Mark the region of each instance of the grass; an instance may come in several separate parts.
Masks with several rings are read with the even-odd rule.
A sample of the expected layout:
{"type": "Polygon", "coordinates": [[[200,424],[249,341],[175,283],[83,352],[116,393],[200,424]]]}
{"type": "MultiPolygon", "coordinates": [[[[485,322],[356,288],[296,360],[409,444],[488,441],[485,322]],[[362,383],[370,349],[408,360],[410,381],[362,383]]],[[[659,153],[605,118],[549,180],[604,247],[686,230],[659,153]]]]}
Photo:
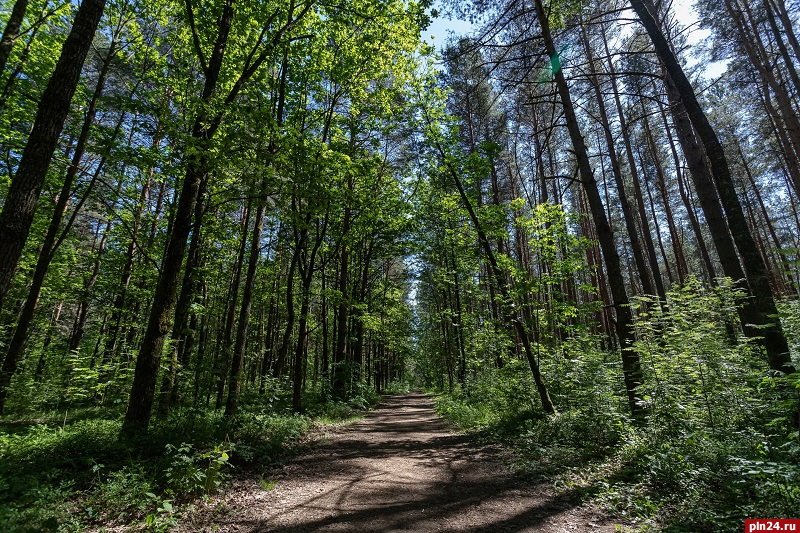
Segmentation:
{"type": "Polygon", "coordinates": [[[267,491],[273,490],[277,485],[277,481],[273,480],[266,479],[262,477],[259,481],[259,486],[260,486],[262,490],[267,491]]]}
{"type": "MultiPolygon", "coordinates": [[[[309,433],[320,425],[345,423],[359,419],[361,411],[378,398],[373,396],[353,402],[330,402],[313,394],[306,397],[307,412],[300,416],[287,409],[288,399],[277,395],[269,404],[256,394],[242,398],[240,413],[232,420],[211,409],[184,409],[163,420],[154,420],[148,433],[134,441],[120,440],[121,413],[92,407],[74,408],[65,420],[63,412],[30,420],[0,420],[0,531],[7,533],[50,532],[78,532],[90,527],[117,524],[139,525],[148,530],[164,530],[177,522],[195,499],[220,490],[235,469],[241,471],[261,465],[277,463],[308,444],[309,433]]],[[[275,481],[262,479],[260,484],[266,491],[275,487],[275,481]]]]}
{"type": "Polygon", "coordinates": [[[781,433],[777,426],[767,432],[750,427],[715,429],[689,419],[667,427],[657,424],[654,416],[644,424],[634,424],[614,412],[572,408],[549,418],[533,409],[507,405],[499,410],[496,397],[455,394],[438,396],[437,409],[444,417],[484,441],[500,443],[511,453],[510,466],[528,479],[552,482],[556,489],[581,494],[637,531],[668,531],[676,533],[703,531],[716,532],[740,531],[746,517],[796,518],[800,503],[800,448],[796,435],[781,433]]]}

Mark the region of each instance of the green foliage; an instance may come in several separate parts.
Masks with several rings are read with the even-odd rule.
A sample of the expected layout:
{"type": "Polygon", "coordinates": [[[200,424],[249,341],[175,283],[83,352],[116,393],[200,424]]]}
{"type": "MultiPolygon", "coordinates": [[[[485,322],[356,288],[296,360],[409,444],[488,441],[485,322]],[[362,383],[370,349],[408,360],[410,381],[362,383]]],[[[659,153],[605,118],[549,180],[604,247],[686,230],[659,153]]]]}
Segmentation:
{"type": "MultiPolygon", "coordinates": [[[[789,421],[797,400],[796,376],[776,377],[766,372],[762,356],[751,341],[735,333],[736,302],[741,295],[731,282],[722,279],[717,289],[709,289],[694,280],[671,291],[660,307],[653,299],[640,299],[637,304],[637,350],[644,366],[647,419],[638,424],[626,417],[625,398],[619,371],[618,355],[603,351],[597,339],[584,335],[557,344],[541,361],[560,414],[545,418],[531,402],[532,389],[521,361],[513,361],[504,368],[487,369],[470,381],[466,389],[438,398],[438,411],[460,427],[475,432],[480,438],[505,443],[513,453],[511,464],[528,475],[554,480],[557,488],[581,493],[642,530],[659,529],[678,532],[739,531],[745,517],[794,517],[800,505],[800,437],[789,421]]],[[[783,304],[783,317],[792,342],[796,342],[792,321],[793,305],[783,304]]]]}
{"type": "Polygon", "coordinates": [[[401,381],[390,381],[383,390],[383,394],[389,395],[396,394],[402,394],[411,392],[415,388],[412,383],[406,380],[401,381]]]}
{"type": "Polygon", "coordinates": [[[183,443],[177,447],[168,443],[165,447],[165,455],[169,461],[169,465],[164,471],[166,493],[170,494],[183,495],[187,497],[215,492],[222,482],[223,468],[228,465],[229,456],[227,451],[220,445],[215,446],[212,450],[202,452],[193,450],[191,444],[183,443]]]}
{"type": "Polygon", "coordinates": [[[5,532],[24,531],[33,526],[42,527],[47,520],[55,519],[66,530],[79,530],[79,525],[88,517],[76,509],[75,497],[83,488],[96,486],[101,468],[97,468],[96,458],[105,463],[125,454],[124,447],[116,443],[116,435],[119,430],[119,423],[100,420],[83,420],[68,425],[26,424],[15,427],[3,427],[0,433],[0,485],[5,489],[0,492],[0,524],[5,532]]]}
{"type": "Polygon", "coordinates": [[[80,531],[93,524],[140,523],[151,531],[162,531],[177,523],[184,509],[196,497],[211,494],[223,487],[233,465],[244,468],[254,464],[269,464],[286,456],[316,424],[354,420],[358,412],[352,403],[309,402],[314,408],[305,416],[287,414],[285,397],[280,396],[267,408],[259,407],[252,401],[243,402],[243,407],[236,419],[228,420],[215,411],[185,411],[157,423],[147,436],[135,442],[119,440],[120,421],[104,419],[102,409],[77,412],[65,421],[63,417],[44,423],[5,423],[0,426],[0,528],[3,532],[22,533],[32,527],[47,531],[48,524],[58,523],[59,531],[80,531]]]}
{"type": "Polygon", "coordinates": [[[800,300],[794,299],[794,300],[777,301],[779,310],[781,322],[785,333],[790,344],[790,348],[793,354],[800,354],[800,300]]]}
{"type": "MultiPolygon", "coordinates": [[[[585,262],[586,253],[593,244],[590,240],[574,233],[575,222],[562,205],[543,203],[535,206],[526,214],[517,216],[516,222],[525,230],[529,246],[530,262],[539,267],[534,273],[528,273],[516,268],[512,273],[521,300],[527,294],[533,297],[529,304],[533,318],[531,326],[538,336],[540,343],[551,344],[556,337],[581,337],[589,318],[599,309],[600,301],[594,299],[580,302],[571,298],[563,289],[569,283],[575,283],[579,289],[588,295],[596,296],[596,290],[589,280],[591,270],[585,262]]],[[[523,204],[522,198],[511,203],[523,204]]]]}
{"type": "Polygon", "coordinates": [[[670,292],[664,305],[659,306],[655,300],[641,301],[636,325],[639,339],[636,346],[643,364],[646,384],[642,392],[645,403],[654,422],[665,432],[677,431],[685,425],[730,428],[753,422],[746,418],[768,406],[767,398],[759,400],[752,393],[759,378],[758,370],[764,367],[754,344],[743,338],[733,338],[732,329],[737,320],[735,301],[743,295],[729,282],[724,282],[712,292],[703,288],[696,279],[691,279],[682,287],[670,292]]]}
{"type": "Polygon", "coordinates": [[[620,400],[615,395],[618,385],[614,376],[618,371],[605,362],[613,355],[604,353],[589,341],[582,344],[575,343],[557,356],[547,354],[547,364],[543,369],[553,385],[551,392],[555,401],[562,407],[556,416],[545,416],[535,400],[535,391],[531,374],[526,362],[515,359],[509,361],[503,368],[485,372],[468,384],[467,393],[450,394],[437,399],[437,408],[442,415],[459,427],[475,432],[480,440],[504,442],[517,452],[513,460],[515,467],[535,477],[544,477],[560,471],[566,466],[578,465],[589,459],[609,453],[612,447],[618,444],[626,428],[627,418],[618,411],[620,400]]]}
{"type": "Polygon", "coordinates": [[[510,360],[507,365],[495,372],[485,372],[469,381],[467,386],[468,396],[463,391],[446,396],[438,397],[437,402],[437,409],[450,421],[463,428],[498,437],[515,431],[515,424],[534,415],[534,403],[531,395],[532,379],[529,369],[522,360],[510,360]]]}
{"type": "Polygon", "coordinates": [[[800,471],[790,454],[771,452],[776,460],[766,460],[763,446],[770,441],[777,442],[783,440],[776,435],[766,435],[753,429],[743,429],[736,431],[705,431],[683,432],[669,439],[655,433],[652,427],[631,435],[619,450],[613,463],[606,465],[614,474],[598,481],[598,500],[630,520],[665,524],[670,531],[739,531],[744,518],[755,516],[793,517],[800,502],[800,493],[797,489],[800,471]]]}
{"type": "Polygon", "coordinates": [[[237,416],[230,427],[230,439],[234,454],[247,462],[253,461],[267,463],[275,461],[284,451],[286,443],[298,439],[311,428],[312,423],[311,419],[305,416],[267,412],[243,412],[237,416]]]}

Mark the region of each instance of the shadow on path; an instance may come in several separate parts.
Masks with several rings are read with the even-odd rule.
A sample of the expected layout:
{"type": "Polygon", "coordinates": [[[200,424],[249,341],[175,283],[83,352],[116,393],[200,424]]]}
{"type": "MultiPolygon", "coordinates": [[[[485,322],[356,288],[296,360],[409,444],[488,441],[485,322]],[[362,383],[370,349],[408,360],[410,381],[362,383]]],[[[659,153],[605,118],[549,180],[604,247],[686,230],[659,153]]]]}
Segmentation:
{"type": "Polygon", "coordinates": [[[500,462],[495,447],[475,445],[467,436],[453,433],[445,422],[437,416],[429,398],[421,394],[390,396],[362,421],[336,437],[335,441],[318,447],[288,464],[276,475],[280,480],[273,491],[252,490],[235,501],[236,510],[226,517],[215,520],[214,531],[273,532],[397,532],[401,531],[436,532],[615,531],[614,527],[595,511],[578,506],[579,494],[570,492],[554,495],[548,485],[534,485],[513,475],[500,462]]]}

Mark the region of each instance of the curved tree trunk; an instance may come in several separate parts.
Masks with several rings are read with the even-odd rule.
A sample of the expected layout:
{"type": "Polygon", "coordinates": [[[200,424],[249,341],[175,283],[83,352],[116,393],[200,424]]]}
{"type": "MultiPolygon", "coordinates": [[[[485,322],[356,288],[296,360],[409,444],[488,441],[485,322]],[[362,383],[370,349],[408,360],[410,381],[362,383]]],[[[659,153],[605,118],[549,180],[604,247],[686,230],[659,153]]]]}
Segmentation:
{"type": "MultiPolygon", "coordinates": [[[[448,170],[458,191],[461,200],[478,235],[479,244],[484,253],[489,264],[490,273],[493,278],[498,290],[501,310],[500,315],[507,323],[510,329],[517,333],[533,375],[535,384],[543,410],[549,414],[555,414],[555,409],[543,378],[536,358],[530,344],[529,333],[524,322],[519,316],[515,316],[507,307],[510,303],[505,274],[500,268],[489,240],[466,193],[458,173],[438,140],[434,137],[435,146],[448,170]]],[[[376,386],[378,380],[376,375],[376,386]]]]}

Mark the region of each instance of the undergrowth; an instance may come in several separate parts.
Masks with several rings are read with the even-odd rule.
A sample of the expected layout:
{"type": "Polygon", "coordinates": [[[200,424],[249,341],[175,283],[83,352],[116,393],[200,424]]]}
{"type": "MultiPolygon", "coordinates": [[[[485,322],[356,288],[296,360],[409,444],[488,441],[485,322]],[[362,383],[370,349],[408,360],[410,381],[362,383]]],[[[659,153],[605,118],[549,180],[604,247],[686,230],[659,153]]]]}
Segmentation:
{"type": "Polygon", "coordinates": [[[20,421],[0,421],[0,531],[10,533],[83,531],[87,528],[115,524],[138,525],[148,531],[163,531],[176,524],[198,498],[206,497],[219,490],[234,471],[279,462],[303,444],[303,439],[315,425],[350,422],[379,398],[374,395],[356,396],[349,402],[333,401],[316,393],[305,396],[306,411],[303,415],[291,414],[289,394],[278,390],[268,401],[260,395],[244,396],[239,415],[229,420],[213,409],[181,409],[164,419],[153,421],[147,434],[134,441],[120,439],[121,413],[112,414],[108,409],[74,408],[75,417],[65,416],[41,417],[20,421]]]}
{"type": "MultiPolygon", "coordinates": [[[[547,417],[533,401],[536,397],[527,363],[512,360],[501,369],[473,373],[462,388],[438,397],[437,408],[444,417],[482,440],[503,443],[512,453],[511,466],[534,481],[552,482],[557,488],[583,495],[638,531],[702,532],[741,532],[745,518],[798,518],[800,507],[800,435],[791,420],[800,390],[800,375],[780,376],[766,369],[765,359],[751,339],[732,338],[727,324],[735,323],[735,291],[728,285],[711,292],[692,284],[671,293],[663,311],[653,301],[640,301],[637,310],[637,351],[641,359],[645,378],[641,396],[647,414],[639,421],[628,417],[617,355],[603,350],[589,338],[573,339],[547,351],[540,361],[559,414],[547,417]]],[[[784,322],[793,347],[797,346],[800,314],[795,306],[785,308],[784,322]]]]}

